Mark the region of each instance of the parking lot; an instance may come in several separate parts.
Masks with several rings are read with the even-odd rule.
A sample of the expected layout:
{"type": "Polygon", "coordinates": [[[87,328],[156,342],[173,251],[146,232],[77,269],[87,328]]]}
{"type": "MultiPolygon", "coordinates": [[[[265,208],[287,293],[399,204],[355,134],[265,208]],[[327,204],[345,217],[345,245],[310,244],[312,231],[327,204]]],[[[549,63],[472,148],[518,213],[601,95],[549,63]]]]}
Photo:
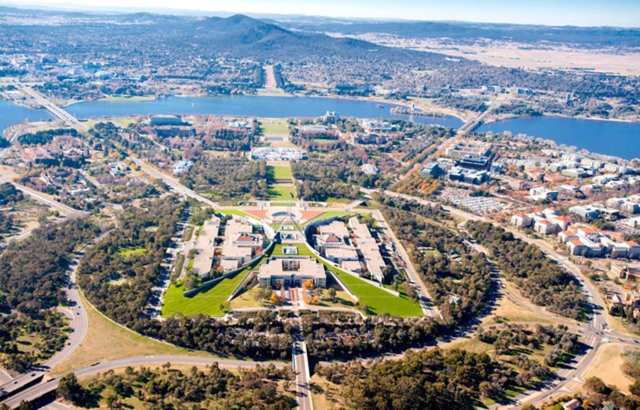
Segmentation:
{"type": "Polygon", "coordinates": [[[491,197],[476,197],[470,196],[471,191],[460,189],[447,187],[442,190],[440,197],[443,201],[448,202],[458,207],[465,208],[477,214],[485,214],[503,210],[508,208],[508,205],[491,197]]]}

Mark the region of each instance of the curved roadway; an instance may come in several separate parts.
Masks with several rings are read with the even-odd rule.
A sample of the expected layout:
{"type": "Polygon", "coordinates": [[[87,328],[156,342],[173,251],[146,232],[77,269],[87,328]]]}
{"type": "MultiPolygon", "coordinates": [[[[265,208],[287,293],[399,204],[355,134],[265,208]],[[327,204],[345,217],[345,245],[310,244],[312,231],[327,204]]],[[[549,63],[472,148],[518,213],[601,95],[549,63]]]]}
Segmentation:
{"type": "MultiPolygon", "coordinates": [[[[151,365],[168,363],[177,364],[181,364],[206,365],[214,363],[218,363],[222,366],[245,367],[254,367],[261,365],[273,364],[277,367],[285,367],[290,364],[282,362],[258,362],[224,359],[207,358],[191,356],[169,355],[159,355],[157,356],[142,356],[115,360],[102,363],[98,362],[93,365],[76,370],[73,373],[80,377],[94,374],[100,372],[131,366],[151,365]]],[[[62,376],[58,377],[36,385],[22,392],[17,394],[2,402],[12,409],[18,407],[22,401],[31,401],[43,396],[54,391],[57,387],[62,376]]]]}

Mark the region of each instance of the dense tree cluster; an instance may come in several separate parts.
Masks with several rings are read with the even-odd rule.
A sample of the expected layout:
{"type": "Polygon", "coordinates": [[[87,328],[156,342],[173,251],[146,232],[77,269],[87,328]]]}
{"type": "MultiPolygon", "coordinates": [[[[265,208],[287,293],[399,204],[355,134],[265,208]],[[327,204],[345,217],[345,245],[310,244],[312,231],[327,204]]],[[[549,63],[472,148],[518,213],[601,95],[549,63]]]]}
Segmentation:
{"type": "Polygon", "coordinates": [[[0,296],[0,310],[15,309],[24,313],[36,312],[63,304],[67,301],[66,295],[62,287],[67,283],[66,274],[70,259],[71,252],[81,243],[86,242],[93,238],[97,233],[96,227],[86,220],[76,219],[61,224],[46,226],[38,229],[29,237],[22,241],[10,244],[0,257],[0,296]]]}
{"type": "Polygon", "coordinates": [[[551,347],[545,355],[545,364],[549,366],[556,366],[561,362],[566,360],[568,356],[575,354],[579,346],[578,338],[577,334],[569,333],[567,327],[560,325],[556,327],[537,325],[532,328],[521,325],[512,324],[509,325],[485,329],[477,334],[478,339],[493,346],[497,354],[515,354],[521,349],[527,349],[540,350],[544,349],[545,345],[551,347]]]}
{"type": "Polygon", "coordinates": [[[444,327],[430,318],[415,318],[405,319],[384,315],[363,319],[359,316],[336,313],[327,313],[322,315],[302,315],[303,332],[306,336],[307,345],[311,356],[320,360],[329,360],[339,358],[348,358],[356,356],[373,356],[385,352],[400,352],[412,347],[423,346],[434,341],[436,336],[443,331],[444,327]]]}
{"type": "Polygon", "coordinates": [[[202,315],[169,318],[163,321],[155,320],[146,320],[136,323],[134,329],[142,333],[189,349],[202,350],[221,355],[239,357],[249,357],[256,360],[277,359],[286,359],[291,355],[291,349],[290,324],[269,312],[261,312],[260,314],[247,318],[241,318],[237,323],[230,325],[208,316],[202,315]]]}
{"type": "Polygon", "coordinates": [[[68,328],[66,319],[58,312],[51,310],[42,310],[41,312],[29,314],[15,313],[0,317],[0,352],[3,356],[0,364],[7,368],[21,372],[26,372],[36,361],[47,359],[63,348],[67,337],[68,328]],[[26,336],[34,342],[28,342],[24,337],[26,336]]]}
{"type": "Polygon", "coordinates": [[[291,168],[293,176],[296,181],[296,187],[299,197],[309,201],[325,201],[332,197],[354,199],[360,195],[359,186],[366,186],[371,187],[371,182],[367,182],[367,176],[360,170],[358,165],[352,159],[344,158],[349,154],[335,153],[331,157],[312,159],[302,162],[291,162],[291,168]]]}
{"type": "Polygon", "coordinates": [[[538,306],[545,306],[552,312],[575,319],[584,319],[588,309],[588,302],[577,281],[573,276],[547,257],[539,248],[518,239],[503,229],[488,223],[476,222],[469,222],[467,226],[471,235],[490,251],[493,259],[508,280],[512,281],[518,286],[525,296],[538,306]]]}
{"type": "Polygon", "coordinates": [[[419,172],[416,171],[399,181],[393,188],[396,192],[424,198],[428,198],[433,196],[439,192],[443,187],[444,185],[442,181],[431,177],[425,178],[419,175],[419,172]]]}
{"type": "Polygon", "coordinates": [[[386,198],[382,209],[383,215],[398,237],[404,244],[418,272],[427,286],[435,304],[440,310],[445,322],[449,324],[460,324],[466,322],[480,312],[491,297],[493,289],[489,268],[483,255],[470,252],[464,244],[462,238],[451,230],[443,228],[437,219],[443,212],[438,208],[432,208],[398,199],[386,198]]]}
{"type": "Polygon", "coordinates": [[[295,400],[285,393],[293,376],[290,368],[279,369],[272,365],[253,369],[241,369],[238,374],[220,367],[216,362],[203,370],[193,367],[188,371],[172,369],[170,362],[159,368],[152,369],[145,367],[137,369],[128,366],[123,373],[109,371],[91,378],[88,383],[80,384],[73,374],[63,376],[56,392],[62,397],[72,402],[78,407],[91,408],[101,399],[110,408],[127,408],[130,404],[129,399],[133,399],[149,409],[166,410],[192,408],[259,408],[277,410],[292,409],[295,405],[295,400]],[[285,388],[280,387],[279,383],[284,383],[285,388]]]}
{"type": "Polygon", "coordinates": [[[13,216],[7,213],[1,212],[0,213],[0,239],[1,239],[11,232],[14,229],[15,225],[15,220],[13,216]]]}
{"type": "Polygon", "coordinates": [[[25,197],[21,191],[17,190],[15,186],[8,182],[0,184],[0,205],[13,204],[20,201],[25,197]]]}
{"type": "Polygon", "coordinates": [[[376,360],[370,366],[356,360],[345,364],[317,367],[318,373],[333,383],[341,386],[341,395],[349,408],[366,409],[444,409],[469,409],[478,407],[480,398],[499,399],[509,387],[515,385],[515,378],[517,371],[503,365],[484,354],[473,353],[458,349],[446,350],[436,348],[415,353],[409,352],[400,360],[376,360]]]}
{"type": "Polygon", "coordinates": [[[181,177],[181,182],[188,187],[202,193],[209,194],[216,200],[239,200],[253,198],[268,198],[268,173],[265,161],[250,161],[243,157],[236,157],[216,158],[204,155],[197,164],[181,177]]]}
{"type": "Polygon", "coordinates": [[[3,365],[22,372],[38,360],[47,358],[61,348],[66,338],[66,322],[61,315],[51,309],[59,305],[64,305],[68,302],[63,287],[67,282],[66,274],[70,260],[70,254],[80,243],[87,242],[97,234],[96,228],[87,221],[77,219],[57,225],[46,226],[38,229],[29,237],[22,241],[10,244],[0,257],[0,312],[4,312],[0,317],[0,350],[3,354],[3,365]],[[18,340],[24,336],[36,337],[36,344],[32,346],[33,353],[19,347],[18,340]]]}
{"type": "MultiPolygon", "coordinates": [[[[0,184],[0,206],[13,205],[22,200],[24,196],[21,191],[17,190],[13,184],[8,182],[0,184]]],[[[15,220],[11,214],[0,211],[0,239],[11,231],[15,226],[15,220]]]]}
{"type": "Polygon", "coordinates": [[[118,227],[112,230],[107,237],[87,252],[80,264],[78,271],[79,282],[87,298],[101,311],[123,324],[132,324],[144,317],[147,307],[151,301],[152,295],[151,288],[157,283],[165,253],[171,242],[175,229],[185,210],[184,204],[175,197],[166,197],[161,200],[146,201],[137,208],[131,205],[125,207],[125,211],[119,216],[118,227]]]}
{"type": "Polygon", "coordinates": [[[60,128],[56,129],[53,129],[37,131],[36,133],[31,133],[25,134],[18,136],[18,142],[23,145],[41,145],[49,143],[57,136],[68,135],[75,137],[79,136],[78,132],[74,129],[70,128],[60,128]]]}

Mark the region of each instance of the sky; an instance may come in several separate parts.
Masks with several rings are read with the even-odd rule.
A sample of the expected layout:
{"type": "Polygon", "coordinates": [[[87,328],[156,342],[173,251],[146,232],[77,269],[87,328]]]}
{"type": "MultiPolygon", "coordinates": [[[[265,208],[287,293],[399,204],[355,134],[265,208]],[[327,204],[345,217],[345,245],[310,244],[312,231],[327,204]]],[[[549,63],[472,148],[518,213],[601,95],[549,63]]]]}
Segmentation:
{"type": "Polygon", "coordinates": [[[595,26],[640,27],[640,0],[179,0],[0,0],[0,4],[10,4],[23,6],[40,5],[57,8],[106,9],[123,9],[156,11],[160,9],[217,12],[251,13],[260,14],[297,14],[332,17],[425,20],[447,20],[481,22],[529,24],[595,26]]]}

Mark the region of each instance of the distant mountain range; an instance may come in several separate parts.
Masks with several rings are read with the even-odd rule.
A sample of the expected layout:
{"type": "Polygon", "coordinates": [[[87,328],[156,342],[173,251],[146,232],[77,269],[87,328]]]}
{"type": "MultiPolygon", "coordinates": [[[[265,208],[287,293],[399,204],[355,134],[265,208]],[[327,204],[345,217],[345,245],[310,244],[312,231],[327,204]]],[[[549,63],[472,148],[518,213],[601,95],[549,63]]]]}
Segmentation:
{"type": "Polygon", "coordinates": [[[585,47],[640,47],[640,29],[633,28],[553,26],[477,23],[451,22],[374,21],[342,20],[317,18],[300,20],[284,18],[278,22],[287,28],[315,32],[335,32],[350,35],[369,33],[384,33],[397,35],[405,37],[426,38],[448,38],[463,42],[475,41],[481,39],[508,41],[523,43],[543,43],[572,44],[585,47]]]}
{"type": "Polygon", "coordinates": [[[17,21],[21,17],[30,17],[26,20],[30,26],[36,18],[45,22],[48,16],[50,21],[42,24],[50,29],[52,35],[73,36],[73,41],[83,41],[83,36],[78,36],[76,32],[80,27],[86,27],[87,33],[105,25],[114,38],[128,38],[136,42],[152,41],[163,42],[169,47],[191,47],[205,55],[212,53],[222,53],[235,56],[268,60],[282,60],[293,61],[307,57],[318,57],[369,58],[374,54],[388,61],[427,59],[444,62],[444,55],[391,48],[352,38],[335,38],[322,33],[283,28],[277,22],[260,20],[241,14],[224,17],[203,17],[179,15],[161,15],[143,12],[126,14],[74,12],[43,10],[26,10],[0,6],[0,16],[14,17],[18,25],[24,24],[17,21]],[[55,18],[64,15],[64,19],[55,18]]]}
{"type": "MultiPolygon", "coordinates": [[[[407,58],[407,54],[416,55],[416,53],[394,48],[388,48],[365,41],[348,38],[335,38],[319,33],[312,33],[285,29],[271,22],[267,22],[249,17],[245,15],[234,15],[226,18],[213,17],[194,23],[191,29],[197,39],[209,41],[211,46],[233,54],[248,55],[265,58],[279,58],[295,54],[325,56],[358,57],[375,53],[384,54],[386,58],[407,58]]],[[[418,53],[424,57],[428,53],[418,53]]]]}

